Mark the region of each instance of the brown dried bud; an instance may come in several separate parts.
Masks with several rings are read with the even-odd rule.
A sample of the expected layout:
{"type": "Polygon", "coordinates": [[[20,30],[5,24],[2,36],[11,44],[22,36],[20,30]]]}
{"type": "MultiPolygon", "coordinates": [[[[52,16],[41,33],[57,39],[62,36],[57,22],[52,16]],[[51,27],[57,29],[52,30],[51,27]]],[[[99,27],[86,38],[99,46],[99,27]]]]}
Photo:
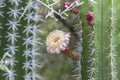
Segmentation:
{"type": "Polygon", "coordinates": [[[79,14],[79,10],[80,9],[74,8],[70,11],[75,14],[79,14]]]}
{"type": "Polygon", "coordinates": [[[65,50],[61,51],[64,55],[71,58],[75,60],[79,59],[79,56],[77,52],[72,51],[67,47],[66,46],[65,50]]]}

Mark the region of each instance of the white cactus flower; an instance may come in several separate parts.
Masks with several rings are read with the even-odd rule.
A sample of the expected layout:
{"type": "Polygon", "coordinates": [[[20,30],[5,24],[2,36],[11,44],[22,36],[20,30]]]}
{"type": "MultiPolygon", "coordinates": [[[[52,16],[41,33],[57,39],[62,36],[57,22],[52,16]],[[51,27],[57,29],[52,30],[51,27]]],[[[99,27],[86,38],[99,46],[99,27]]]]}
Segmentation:
{"type": "Polygon", "coordinates": [[[58,54],[62,51],[66,49],[65,48],[68,46],[70,38],[69,40],[70,36],[70,34],[68,33],[66,33],[62,31],[58,30],[55,30],[51,32],[50,33],[47,38],[46,41],[47,51],[50,53],[54,53],[52,54],[56,53],[58,54]]]}

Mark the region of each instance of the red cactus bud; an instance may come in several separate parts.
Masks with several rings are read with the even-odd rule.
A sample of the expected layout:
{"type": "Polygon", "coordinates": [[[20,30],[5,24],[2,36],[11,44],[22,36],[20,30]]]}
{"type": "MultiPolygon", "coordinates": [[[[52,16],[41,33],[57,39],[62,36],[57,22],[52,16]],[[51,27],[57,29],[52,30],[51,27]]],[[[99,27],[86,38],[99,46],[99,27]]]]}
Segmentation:
{"type": "Polygon", "coordinates": [[[94,24],[94,20],[90,20],[92,21],[88,21],[88,24],[91,26],[95,25],[94,24]]]}
{"type": "Polygon", "coordinates": [[[79,9],[75,8],[70,11],[75,14],[79,14],[79,9]]]}
{"type": "Polygon", "coordinates": [[[112,25],[108,28],[111,30],[113,30],[113,26],[112,25]]]}
{"type": "Polygon", "coordinates": [[[70,6],[72,4],[69,2],[64,2],[64,7],[66,8],[70,6]]]}
{"type": "Polygon", "coordinates": [[[86,17],[88,22],[92,22],[90,21],[93,20],[94,16],[94,13],[92,12],[87,12],[87,13],[86,17]]]}

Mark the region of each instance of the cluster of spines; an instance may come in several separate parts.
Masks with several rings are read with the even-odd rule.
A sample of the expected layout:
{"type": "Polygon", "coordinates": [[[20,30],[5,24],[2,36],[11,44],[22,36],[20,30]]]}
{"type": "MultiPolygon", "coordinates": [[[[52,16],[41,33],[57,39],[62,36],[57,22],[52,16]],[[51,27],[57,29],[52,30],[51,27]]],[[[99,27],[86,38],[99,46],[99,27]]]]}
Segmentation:
{"type": "Polygon", "coordinates": [[[115,46],[116,48],[114,35],[115,33],[114,34],[115,30],[115,25],[114,27],[115,17],[114,16],[116,11],[114,5],[115,7],[114,2],[114,0],[111,0],[111,16],[110,21],[111,19],[111,24],[109,28],[110,32],[110,37],[109,35],[110,42],[110,46],[109,44],[110,50],[110,52],[107,57],[110,61],[110,62],[109,66],[111,67],[107,67],[110,69],[110,73],[109,74],[108,79],[114,80],[118,80],[117,76],[116,65],[117,65],[116,62],[115,57],[117,56],[115,52],[115,46]]]}
{"type": "Polygon", "coordinates": [[[38,7],[38,3],[35,2],[37,1],[29,0],[29,2],[27,2],[27,5],[25,11],[26,9],[25,14],[26,14],[24,19],[25,19],[27,23],[24,27],[24,31],[23,32],[26,36],[26,38],[24,38],[24,42],[23,45],[25,45],[26,49],[24,52],[23,56],[26,58],[26,62],[24,62],[23,70],[24,68],[26,72],[26,73],[24,77],[24,80],[32,80],[30,79],[35,80],[37,79],[42,80],[42,78],[36,71],[36,69],[40,67],[40,64],[38,60],[37,61],[37,56],[41,57],[40,56],[40,55],[37,51],[39,50],[35,48],[36,43],[37,44],[41,44],[39,40],[39,37],[38,39],[36,34],[41,32],[39,29],[39,25],[37,25],[38,21],[42,20],[41,19],[41,17],[36,13],[35,12],[35,11],[38,7]]]}
{"type": "MultiPolygon", "coordinates": [[[[94,44],[95,46],[95,42],[94,38],[95,34],[94,30],[89,29],[91,30],[91,31],[88,36],[90,40],[89,41],[89,47],[88,45],[89,49],[89,52],[90,54],[88,58],[88,62],[89,66],[88,67],[88,72],[87,70],[88,74],[88,80],[95,80],[94,74],[96,73],[96,69],[95,66],[94,66],[97,61],[95,57],[95,54],[96,50],[94,44]]],[[[93,25],[93,27],[94,27],[94,26],[93,25]]],[[[93,29],[93,28],[92,27],[92,29],[93,29]]]]}
{"type": "MultiPolygon", "coordinates": [[[[1,0],[0,2],[0,18],[3,18],[5,16],[3,15],[4,12],[2,12],[2,10],[1,10],[6,4],[4,3],[4,1],[1,0]]],[[[0,32],[1,32],[2,29],[2,23],[0,23],[0,32]]],[[[1,46],[1,35],[0,35],[0,46],[1,46]]],[[[0,33],[1,34],[1,33],[0,33]]]]}
{"type": "MultiPolygon", "coordinates": [[[[88,54],[89,56],[87,60],[88,65],[87,68],[86,72],[87,71],[88,80],[96,80],[94,76],[96,74],[97,70],[95,66],[95,65],[97,62],[97,58],[95,56],[96,51],[95,46],[95,30],[94,25],[92,26],[88,26],[88,30],[89,34],[87,36],[89,40],[88,41],[88,54]]],[[[91,6],[92,9],[96,3],[94,0],[88,0],[89,6],[91,6]]],[[[93,15],[94,15],[94,14],[93,13],[93,15]]]]}
{"type": "MultiPolygon", "coordinates": [[[[16,58],[17,53],[19,53],[19,52],[18,48],[21,46],[17,46],[18,41],[19,43],[19,38],[22,38],[24,41],[23,46],[25,46],[25,51],[24,49],[23,54],[24,58],[25,56],[26,62],[23,62],[23,69],[25,69],[26,73],[26,75],[24,77],[25,80],[35,80],[37,79],[42,80],[42,77],[37,73],[36,69],[40,67],[40,64],[38,60],[37,61],[38,57],[37,56],[41,57],[40,56],[40,53],[36,52],[39,50],[33,47],[38,44],[41,44],[39,40],[39,39],[36,34],[42,32],[39,29],[38,21],[42,20],[41,17],[36,11],[37,10],[39,5],[36,1],[32,0],[30,0],[25,4],[27,5],[24,10],[21,8],[24,8],[19,6],[22,1],[20,0],[10,0],[9,2],[8,0],[9,7],[9,11],[7,13],[9,16],[8,21],[5,25],[8,27],[7,30],[7,36],[4,37],[7,39],[7,42],[5,50],[6,51],[3,56],[5,56],[1,59],[4,63],[9,60],[9,65],[3,66],[2,66],[3,64],[0,65],[3,69],[3,67],[6,69],[4,69],[5,73],[2,75],[6,76],[6,80],[15,80],[15,76],[19,76],[18,75],[15,70],[16,64],[16,62],[18,62],[16,58]],[[23,34],[25,34],[26,38],[23,38],[25,37],[19,35],[19,27],[25,28],[24,29],[23,34]],[[22,21],[24,21],[28,24],[23,26],[22,21]]],[[[1,3],[0,1],[0,8],[5,6],[5,3],[3,2],[1,3]]],[[[2,12],[0,12],[0,17],[4,17],[3,15],[4,11],[2,12]]],[[[2,23],[0,23],[0,29],[2,29],[2,23]]],[[[22,75],[21,77],[23,77],[22,75]]]]}
{"type": "Polygon", "coordinates": [[[76,78],[76,80],[82,80],[81,71],[81,65],[82,55],[81,54],[83,49],[82,44],[83,40],[82,42],[82,25],[81,20],[80,22],[74,25],[75,26],[74,30],[75,30],[77,35],[77,39],[78,43],[77,41],[77,46],[74,47],[77,49],[73,50],[78,53],[79,58],[76,62],[76,66],[75,70],[72,71],[75,72],[75,74],[71,76],[75,76],[76,78]]]}
{"type": "Polygon", "coordinates": [[[46,4],[45,2],[41,0],[37,0],[38,2],[44,6],[49,9],[48,14],[47,13],[46,18],[49,17],[51,17],[55,19],[56,20],[58,19],[53,15],[55,14],[59,16],[60,17],[62,18],[60,19],[67,19],[66,15],[65,17],[66,13],[66,12],[70,11],[71,6],[73,9],[74,7],[82,5],[84,2],[80,2],[80,0],[74,0],[71,5],[62,11],[59,10],[59,12],[55,10],[54,10],[53,6],[60,2],[60,0],[55,0],[57,1],[53,0],[52,1],[54,2],[46,4]]]}
{"type": "Polygon", "coordinates": [[[16,72],[14,68],[15,68],[17,60],[16,60],[15,56],[18,50],[18,46],[15,44],[18,42],[18,38],[20,37],[18,32],[18,28],[20,25],[18,19],[19,16],[21,12],[20,11],[18,8],[19,4],[21,1],[15,0],[17,1],[8,1],[8,4],[10,4],[9,11],[6,13],[10,16],[9,17],[8,19],[10,19],[6,21],[9,21],[5,24],[8,28],[7,29],[8,33],[7,31],[7,36],[4,36],[7,38],[7,42],[5,50],[7,52],[4,52],[10,55],[9,60],[9,67],[6,67],[5,72],[3,75],[6,76],[6,80],[15,80],[15,76],[18,75],[14,72],[16,72]],[[14,6],[11,6],[12,5],[14,6]]]}

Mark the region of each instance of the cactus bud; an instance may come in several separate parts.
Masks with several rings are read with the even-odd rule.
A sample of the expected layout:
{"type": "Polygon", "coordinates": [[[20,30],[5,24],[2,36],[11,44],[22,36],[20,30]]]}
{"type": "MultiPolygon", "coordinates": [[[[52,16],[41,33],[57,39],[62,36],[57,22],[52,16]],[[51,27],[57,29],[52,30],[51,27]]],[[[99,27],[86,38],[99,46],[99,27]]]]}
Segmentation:
{"type": "Polygon", "coordinates": [[[74,0],[75,4],[78,5],[79,5],[80,1],[81,0],[74,0]]]}
{"type": "Polygon", "coordinates": [[[64,2],[64,7],[67,8],[72,4],[69,2],[64,2]]]}
{"type": "Polygon", "coordinates": [[[92,21],[88,21],[88,24],[91,26],[95,25],[94,24],[94,20],[90,20],[92,21]]]}
{"type": "Polygon", "coordinates": [[[79,10],[76,8],[72,9],[71,12],[75,14],[79,14],[79,10]]]}
{"type": "Polygon", "coordinates": [[[111,30],[113,30],[113,26],[112,25],[108,28],[111,30]]]}
{"type": "Polygon", "coordinates": [[[93,20],[94,16],[93,12],[87,12],[87,16],[86,14],[87,21],[91,22],[89,21],[93,20]]]}
{"type": "Polygon", "coordinates": [[[89,25],[92,26],[94,25],[94,19],[93,21],[94,17],[94,13],[92,12],[87,12],[86,18],[89,25]]]}

